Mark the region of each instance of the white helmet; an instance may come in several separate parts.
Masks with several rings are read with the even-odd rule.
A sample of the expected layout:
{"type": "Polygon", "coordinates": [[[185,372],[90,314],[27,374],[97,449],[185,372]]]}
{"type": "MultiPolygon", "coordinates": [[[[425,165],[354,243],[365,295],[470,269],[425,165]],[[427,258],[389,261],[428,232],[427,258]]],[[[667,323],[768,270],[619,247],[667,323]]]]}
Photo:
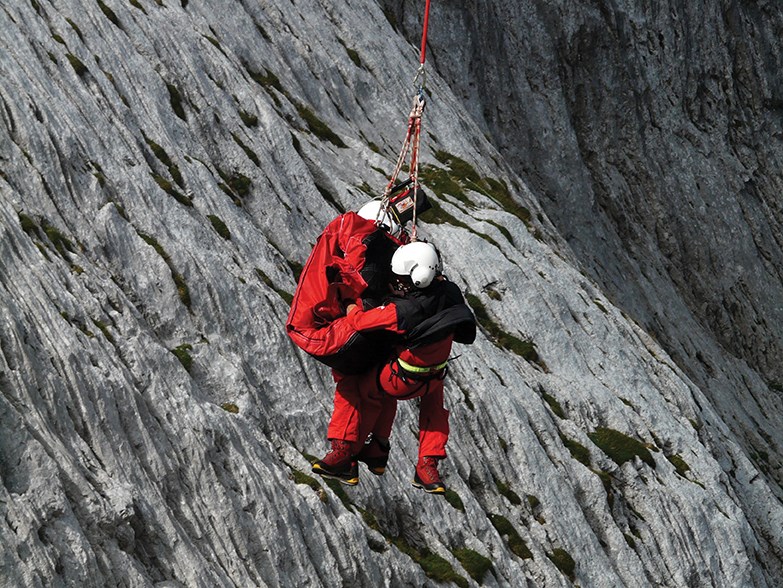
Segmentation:
{"type": "Polygon", "coordinates": [[[402,276],[410,276],[415,287],[424,288],[430,285],[433,280],[440,271],[440,260],[436,249],[432,244],[424,242],[414,242],[399,247],[393,255],[391,265],[392,273],[402,276]]]}
{"type": "Polygon", "coordinates": [[[357,213],[362,218],[373,221],[394,236],[398,238],[402,231],[402,227],[394,219],[379,200],[372,200],[362,206],[357,213]]]}

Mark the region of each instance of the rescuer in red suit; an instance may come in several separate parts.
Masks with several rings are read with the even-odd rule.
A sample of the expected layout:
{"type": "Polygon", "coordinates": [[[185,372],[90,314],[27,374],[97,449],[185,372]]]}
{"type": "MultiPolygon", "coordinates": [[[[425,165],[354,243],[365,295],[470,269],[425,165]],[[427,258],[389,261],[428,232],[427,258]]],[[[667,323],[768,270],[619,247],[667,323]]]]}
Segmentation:
{"type": "Polygon", "coordinates": [[[439,460],[445,458],[449,430],[448,411],[444,406],[444,382],[447,363],[453,341],[471,344],[475,337],[475,320],[458,287],[440,274],[440,258],[434,246],[423,242],[413,242],[394,251],[390,265],[393,275],[392,290],[379,307],[371,308],[364,302],[347,306],[346,326],[365,336],[381,333],[395,337],[393,349],[375,369],[351,379],[352,395],[335,396],[335,404],[327,435],[332,447],[324,458],[312,464],[314,472],[350,485],[358,483],[358,461],[365,462],[372,473],[382,475],[388,459],[390,437],[398,400],[420,399],[419,430],[419,456],[412,484],[431,493],[446,492],[437,468],[439,460]],[[359,402],[350,402],[349,398],[359,395],[359,402]]]}

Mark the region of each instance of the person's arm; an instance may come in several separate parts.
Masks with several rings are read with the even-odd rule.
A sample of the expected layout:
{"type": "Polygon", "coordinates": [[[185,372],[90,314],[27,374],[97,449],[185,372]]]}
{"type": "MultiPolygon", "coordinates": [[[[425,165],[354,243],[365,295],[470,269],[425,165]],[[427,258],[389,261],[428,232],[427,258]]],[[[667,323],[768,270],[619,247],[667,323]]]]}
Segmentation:
{"type": "Polygon", "coordinates": [[[397,310],[393,303],[367,310],[363,310],[353,303],[347,307],[347,318],[352,327],[357,331],[385,330],[397,333],[402,333],[398,325],[397,310]]]}

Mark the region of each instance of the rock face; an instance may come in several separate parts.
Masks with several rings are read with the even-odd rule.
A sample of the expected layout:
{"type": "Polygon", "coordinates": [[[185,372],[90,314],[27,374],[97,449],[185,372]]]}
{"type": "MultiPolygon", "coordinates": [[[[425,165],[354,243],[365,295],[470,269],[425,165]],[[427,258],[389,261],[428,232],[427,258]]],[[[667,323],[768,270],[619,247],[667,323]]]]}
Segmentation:
{"type": "MultiPolygon", "coordinates": [[[[780,197],[783,165],[783,85],[780,78],[782,11],[771,3],[701,2],[639,3],[622,1],[586,6],[571,2],[470,2],[467,7],[446,8],[432,22],[432,57],[443,75],[461,82],[455,90],[510,164],[539,197],[540,203],[589,273],[618,305],[663,343],[669,352],[730,420],[746,375],[732,380],[730,398],[724,400],[713,384],[726,352],[741,363],[733,370],[744,373],[745,363],[779,396],[783,379],[779,358],[783,350],[783,290],[780,269],[783,262],[780,197]]],[[[763,418],[746,437],[747,450],[767,444],[778,425],[763,418]]],[[[388,10],[414,31],[419,17],[413,3],[386,2],[388,10]]]]}
{"type": "Polygon", "coordinates": [[[292,346],[282,329],[297,272],[323,225],[381,192],[402,140],[416,66],[419,3],[285,1],[221,3],[32,0],[0,8],[0,448],[0,583],[4,586],[289,586],[296,583],[329,586],[473,585],[504,586],[778,586],[783,575],[783,514],[781,478],[781,217],[780,7],[771,2],[610,3],[472,2],[461,8],[433,3],[422,179],[440,208],[418,231],[442,248],[448,275],[463,289],[483,323],[478,341],[453,362],[446,386],[452,427],[448,459],[440,467],[452,492],[445,501],[410,488],[417,437],[417,406],[401,402],[388,472],[379,479],[362,470],[360,486],[346,491],[309,477],[308,455],[322,455],[333,386],[329,371],[292,346]]]}

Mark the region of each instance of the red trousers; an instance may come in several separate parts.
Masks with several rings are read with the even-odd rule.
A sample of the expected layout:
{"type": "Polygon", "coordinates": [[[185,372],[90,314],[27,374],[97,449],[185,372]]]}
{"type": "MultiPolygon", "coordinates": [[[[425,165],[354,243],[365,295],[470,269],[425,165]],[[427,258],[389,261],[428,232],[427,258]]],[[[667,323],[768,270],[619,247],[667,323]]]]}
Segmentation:
{"type": "MultiPolygon", "coordinates": [[[[327,432],[328,439],[341,439],[354,443],[354,453],[358,453],[369,434],[385,439],[390,437],[399,399],[420,398],[419,417],[419,457],[429,456],[442,458],[446,456],[445,449],[449,434],[448,411],[444,406],[444,384],[442,376],[427,380],[413,378],[406,374],[395,360],[365,374],[354,376],[335,374],[336,386],[333,412],[327,432]]],[[[399,360],[414,366],[433,366],[446,361],[450,353],[452,341],[452,337],[414,350],[406,349],[399,354],[399,360]]]]}

